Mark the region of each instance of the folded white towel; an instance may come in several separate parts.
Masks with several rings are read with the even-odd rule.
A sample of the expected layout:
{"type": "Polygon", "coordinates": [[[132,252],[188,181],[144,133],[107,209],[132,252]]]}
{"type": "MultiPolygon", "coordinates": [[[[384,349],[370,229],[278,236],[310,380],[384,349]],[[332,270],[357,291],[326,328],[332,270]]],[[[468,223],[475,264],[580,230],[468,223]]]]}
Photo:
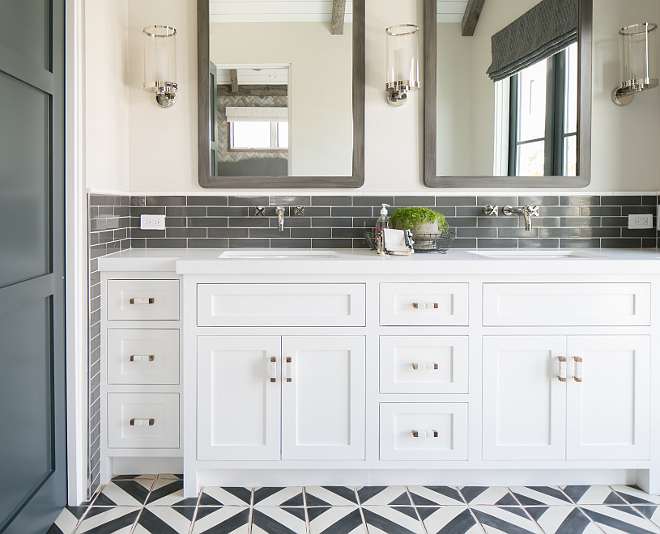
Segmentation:
{"type": "Polygon", "coordinates": [[[383,246],[385,253],[395,255],[409,255],[413,253],[412,244],[412,240],[410,236],[406,236],[406,232],[402,230],[387,229],[383,229],[383,246]]]}

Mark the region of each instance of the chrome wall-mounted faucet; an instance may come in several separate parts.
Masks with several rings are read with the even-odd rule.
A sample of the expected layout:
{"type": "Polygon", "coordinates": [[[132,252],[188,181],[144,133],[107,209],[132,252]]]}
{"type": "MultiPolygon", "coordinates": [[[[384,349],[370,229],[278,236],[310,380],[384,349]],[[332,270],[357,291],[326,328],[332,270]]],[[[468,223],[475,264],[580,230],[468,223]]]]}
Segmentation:
{"type": "Polygon", "coordinates": [[[538,206],[525,205],[527,206],[518,207],[506,206],[503,209],[503,214],[508,216],[513,215],[523,215],[525,222],[525,231],[531,231],[532,227],[531,217],[535,216],[538,217],[539,215],[539,210],[538,206]]]}
{"type": "Polygon", "coordinates": [[[487,205],[483,207],[482,211],[485,215],[490,216],[498,216],[499,214],[499,206],[487,205]]]}
{"type": "Polygon", "coordinates": [[[278,230],[281,232],[285,231],[284,230],[284,217],[286,212],[286,208],[282,206],[277,206],[275,210],[276,213],[278,217],[278,230]]]}

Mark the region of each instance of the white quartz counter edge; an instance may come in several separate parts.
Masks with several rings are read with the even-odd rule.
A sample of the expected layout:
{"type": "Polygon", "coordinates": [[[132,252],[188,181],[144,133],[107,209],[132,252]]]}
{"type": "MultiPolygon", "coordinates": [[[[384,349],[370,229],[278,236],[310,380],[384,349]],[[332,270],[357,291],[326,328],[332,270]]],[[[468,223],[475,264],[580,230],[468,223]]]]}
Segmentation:
{"type": "Polygon", "coordinates": [[[477,255],[468,250],[452,249],[445,254],[429,253],[414,254],[410,257],[382,257],[369,250],[335,250],[339,258],[251,259],[222,259],[218,257],[227,249],[131,249],[98,258],[98,268],[102,271],[131,272],[170,272],[178,274],[212,275],[216,274],[235,275],[289,275],[293,274],[348,275],[376,274],[381,275],[461,275],[480,274],[495,275],[518,274],[563,274],[568,275],[591,274],[660,274],[660,251],[656,249],[633,250],[627,249],[588,249],[589,258],[493,258],[477,255]]]}

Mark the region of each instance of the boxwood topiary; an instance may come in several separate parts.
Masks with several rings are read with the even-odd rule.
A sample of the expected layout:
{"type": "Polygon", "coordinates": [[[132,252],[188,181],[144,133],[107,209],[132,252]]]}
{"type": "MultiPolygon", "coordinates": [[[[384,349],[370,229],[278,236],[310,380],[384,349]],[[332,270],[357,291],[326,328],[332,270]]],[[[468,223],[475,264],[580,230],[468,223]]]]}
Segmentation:
{"type": "Polygon", "coordinates": [[[421,227],[425,223],[434,223],[438,229],[445,232],[449,230],[449,226],[443,214],[424,207],[407,207],[395,210],[390,219],[393,228],[398,229],[411,229],[413,232],[421,227]]]}

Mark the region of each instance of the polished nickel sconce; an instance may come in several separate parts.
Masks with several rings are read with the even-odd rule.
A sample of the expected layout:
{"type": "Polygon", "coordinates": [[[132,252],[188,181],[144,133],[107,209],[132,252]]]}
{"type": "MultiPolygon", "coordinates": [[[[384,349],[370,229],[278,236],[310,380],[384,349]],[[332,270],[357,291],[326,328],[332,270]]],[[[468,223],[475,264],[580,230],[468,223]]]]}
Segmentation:
{"type": "Polygon", "coordinates": [[[641,23],[622,28],[619,32],[620,54],[620,72],[621,86],[614,89],[611,96],[614,103],[619,106],[625,106],[631,103],[635,93],[658,86],[658,72],[657,57],[658,39],[657,24],[651,23],[641,23]]]}
{"type": "Polygon", "coordinates": [[[144,78],[143,89],[148,92],[155,93],[155,98],[158,105],[164,108],[170,108],[176,101],[177,84],[176,79],[176,29],[168,26],[158,25],[143,28],[144,44],[144,78]]]}
{"type": "Polygon", "coordinates": [[[386,46],[387,62],[386,99],[389,104],[396,107],[403,105],[407,100],[407,92],[420,88],[419,65],[419,27],[411,24],[403,24],[386,28],[386,46]]]}

